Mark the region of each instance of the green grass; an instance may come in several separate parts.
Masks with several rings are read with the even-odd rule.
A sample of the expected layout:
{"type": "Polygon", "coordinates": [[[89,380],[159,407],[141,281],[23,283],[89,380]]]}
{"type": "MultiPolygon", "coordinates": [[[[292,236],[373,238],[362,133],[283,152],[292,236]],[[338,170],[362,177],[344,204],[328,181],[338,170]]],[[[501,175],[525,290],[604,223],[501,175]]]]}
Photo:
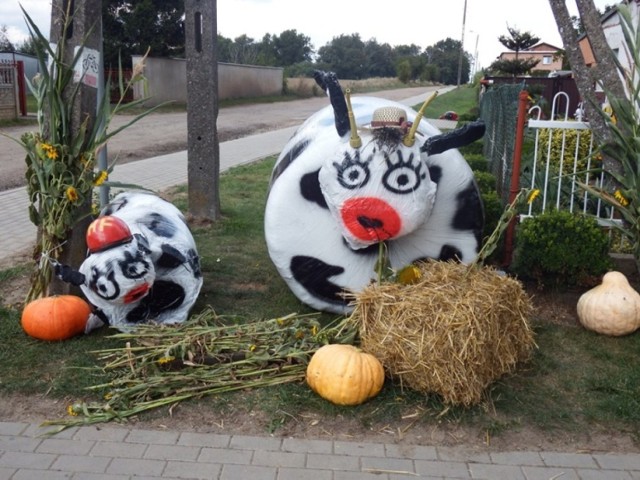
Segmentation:
{"type": "MultiPolygon", "coordinates": [[[[379,396],[359,407],[339,407],[322,400],[302,383],[200,399],[197,404],[228,415],[243,415],[255,413],[265,433],[277,431],[290,423],[309,417],[354,422],[368,429],[403,429],[415,424],[430,429],[445,423],[474,426],[492,436],[530,426],[548,432],[566,431],[586,434],[605,427],[610,431],[629,433],[637,438],[640,434],[640,370],[637,366],[640,335],[612,338],[597,335],[578,326],[559,325],[534,315],[531,321],[538,347],[529,363],[520,366],[516,373],[502,378],[489,388],[482,404],[467,409],[458,407],[446,409],[437,396],[417,393],[388,380],[379,396]]],[[[245,321],[279,317],[293,312],[304,313],[312,312],[292,294],[269,259],[263,233],[263,215],[269,179],[275,158],[271,157],[253,164],[234,168],[221,175],[220,188],[222,219],[213,225],[192,227],[202,261],[205,283],[192,313],[198,313],[209,305],[220,315],[239,317],[245,321]]],[[[97,368],[92,351],[123,346],[105,329],[63,342],[47,343],[29,338],[20,328],[20,309],[0,307],[0,360],[3,367],[0,376],[0,392],[47,396],[72,401],[78,399],[95,400],[85,388],[108,380],[106,374],[97,368]]],[[[187,204],[186,188],[182,187],[168,194],[176,205],[185,211],[187,204]]],[[[24,265],[0,272],[0,283],[25,273],[24,265]]],[[[164,409],[147,414],[152,419],[168,414],[164,409]]],[[[64,413],[65,403],[60,401],[61,412],[52,412],[52,417],[64,413]]],[[[335,315],[323,314],[323,321],[335,320],[335,315]]],[[[461,88],[454,91],[467,95],[461,88]]]]}
{"type": "MultiPolygon", "coordinates": [[[[438,95],[427,108],[424,115],[425,118],[437,118],[447,111],[455,111],[459,116],[468,113],[478,106],[478,88],[471,85],[463,85],[443,94],[438,95]]],[[[421,104],[413,106],[414,110],[419,110],[421,104]]]]}

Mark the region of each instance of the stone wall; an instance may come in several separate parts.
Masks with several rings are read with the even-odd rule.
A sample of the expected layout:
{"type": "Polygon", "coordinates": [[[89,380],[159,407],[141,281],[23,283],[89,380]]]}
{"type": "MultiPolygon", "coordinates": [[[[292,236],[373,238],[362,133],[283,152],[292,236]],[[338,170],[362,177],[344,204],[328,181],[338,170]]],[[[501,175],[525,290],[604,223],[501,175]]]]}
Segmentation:
{"type": "MultiPolygon", "coordinates": [[[[222,63],[218,63],[218,98],[222,100],[232,98],[255,97],[281,94],[283,85],[283,68],[222,63]]],[[[186,78],[186,61],[182,59],[154,58],[147,58],[145,62],[144,75],[146,81],[137,83],[134,88],[134,99],[149,97],[147,104],[151,106],[168,101],[185,104],[187,100],[186,78]]],[[[132,56],[132,62],[134,66],[142,60],[142,56],[132,56]]]]}

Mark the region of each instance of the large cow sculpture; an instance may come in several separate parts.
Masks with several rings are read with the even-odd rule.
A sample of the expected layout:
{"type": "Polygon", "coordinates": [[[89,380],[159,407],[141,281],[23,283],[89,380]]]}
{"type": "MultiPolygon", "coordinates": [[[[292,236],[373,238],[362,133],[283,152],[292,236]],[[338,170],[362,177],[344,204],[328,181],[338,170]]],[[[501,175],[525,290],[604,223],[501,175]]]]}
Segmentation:
{"type": "Polygon", "coordinates": [[[280,274],[297,297],[315,309],[343,314],[352,310],[344,293],[358,291],[377,278],[375,270],[381,241],[385,243],[391,268],[399,269],[413,262],[428,258],[469,262],[475,258],[480,247],[484,218],[482,202],[472,171],[462,156],[455,148],[472,142],[484,135],[484,123],[475,122],[445,134],[421,119],[423,109],[417,113],[401,104],[378,98],[345,96],[334,73],[316,72],[316,81],[328,94],[331,104],[308,118],[295,133],[281,153],[273,169],[265,213],[265,235],[270,256],[280,274]]]}
{"type": "Polygon", "coordinates": [[[126,192],[117,195],[111,203],[104,208],[99,217],[90,224],[86,234],[89,253],[77,272],[67,265],[56,265],[55,270],[58,277],[81,288],[87,299],[95,308],[90,330],[104,323],[126,332],[140,323],[151,322],[163,324],[183,323],[197,298],[203,282],[196,245],[182,213],[172,204],[152,194],[126,192]]]}

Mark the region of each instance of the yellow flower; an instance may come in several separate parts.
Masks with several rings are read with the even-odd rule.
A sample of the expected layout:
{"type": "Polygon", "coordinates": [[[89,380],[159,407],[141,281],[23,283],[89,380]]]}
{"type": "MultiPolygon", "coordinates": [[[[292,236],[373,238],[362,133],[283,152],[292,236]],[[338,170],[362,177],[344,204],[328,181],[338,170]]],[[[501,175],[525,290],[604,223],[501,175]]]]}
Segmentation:
{"type": "Polygon", "coordinates": [[[65,194],[67,198],[70,202],[75,202],[77,201],[79,197],[77,191],[73,186],[70,186],[66,189],[65,194]]]}
{"type": "Polygon", "coordinates": [[[82,411],[82,407],[80,404],[76,403],[72,405],[68,405],[66,410],[67,410],[68,415],[73,416],[78,416],[81,411],[82,411]]]}
{"type": "Polygon", "coordinates": [[[629,204],[629,200],[619,191],[621,190],[617,190],[614,192],[614,196],[617,201],[623,206],[627,206],[629,204]]]}
{"type": "Polygon", "coordinates": [[[103,170],[99,171],[94,180],[94,186],[98,186],[102,185],[107,179],[108,177],[108,173],[106,170],[103,170]]]}
{"type": "Polygon", "coordinates": [[[161,365],[164,364],[168,363],[176,359],[172,356],[164,356],[166,357],[161,357],[161,358],[157,360],[157,363],[161,365]]]}
{"type": "Polygon", "coordinates": [[[57,149],[53,146],[49,144],[43,143],[42,142],[41,147],[47,158],[51,159],[52,160],[56,160],[59,156],[57,149]]]}
{"type": "Polygon", "coordinates": [[[256,350],[256,348],[257,348],[255,344],[251,344],[253,345],[250,345],[249,350],[250,351],[252,352],[256,350]]]}
{"type": "Polygon", "coordinates": [[[402,268],[397,274],[397,282],[403,285],[408,285],[416,283],[421,277],[421,272],[417,266],[413,265],[409,265],[402,268]]]}
{"type": "Polygon", "coordinates": [[[539,189],[535,189],[530,192],[528,197],[527,199],[527,203],[530,204],[540,195],[540,191],[539,189]]]}

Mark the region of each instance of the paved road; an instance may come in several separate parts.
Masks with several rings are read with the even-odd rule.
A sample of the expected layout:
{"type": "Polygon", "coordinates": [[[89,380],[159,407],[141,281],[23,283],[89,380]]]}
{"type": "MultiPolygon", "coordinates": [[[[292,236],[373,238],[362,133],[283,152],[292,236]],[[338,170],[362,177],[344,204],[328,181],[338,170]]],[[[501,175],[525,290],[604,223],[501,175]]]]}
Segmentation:
{"type": "MultiPolygon", "coordinates": [[[[187,112],[153,113],[120,132],[109,141],[108,148],[109,164],[117,159],[118,164],[186,150],[187,146],[187,112]]],[[[220,141],[222,142],[258,133],[299,125],[310,115],[328,104],[327,97],[316,97],[295,101],[227,107],[220,110],[217,125],[220,141]]],[[[0,191],[25,185],[24,175],[25,167],[23,150],[17,143],[5,136],[0,135],[0,191]]],[[[399,100],[414,97],[419,99],[425,97],[425,93],[434,91],[437,87],[418,87],[375,92],[367,95],[399,100]]],[[[38,128],[32,125],[27,126],[2,128],[0,132],[18,139],[24,133],[38,128]]],[[[112,129],[120,127],[130,121],[131,117],[118,114],[112,121],[112,129]]]]}

